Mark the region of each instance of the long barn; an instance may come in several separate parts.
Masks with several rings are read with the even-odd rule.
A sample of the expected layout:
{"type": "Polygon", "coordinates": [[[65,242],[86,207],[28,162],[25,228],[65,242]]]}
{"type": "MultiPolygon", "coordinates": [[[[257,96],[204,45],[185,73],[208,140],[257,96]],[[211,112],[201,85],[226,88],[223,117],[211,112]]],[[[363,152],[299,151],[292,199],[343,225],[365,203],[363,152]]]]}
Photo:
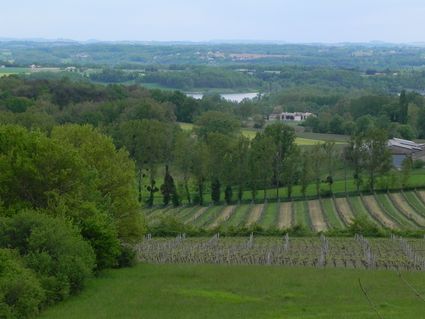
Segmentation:
{"type": "Polygon", "coordinates": [[[397,138],[393,138],[388,141],[388,146],[391,152],[393,160],[393,165],[397,168],[401,168],[403,162],[406,157],[411,156],[415,160],[420,159],[425,160],[425,144],[421,144],[411,141],[397,138]]]}

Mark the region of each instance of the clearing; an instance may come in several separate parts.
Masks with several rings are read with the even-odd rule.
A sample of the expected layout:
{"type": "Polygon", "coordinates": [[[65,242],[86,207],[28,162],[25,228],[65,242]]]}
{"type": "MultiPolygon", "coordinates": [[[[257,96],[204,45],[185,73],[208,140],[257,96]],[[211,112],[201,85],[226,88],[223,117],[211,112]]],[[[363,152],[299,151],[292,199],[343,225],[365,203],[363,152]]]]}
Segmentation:
{"type": "MultiPolygon", "coordinates": [[[[425,305],[403,281],[393,271],[378,271],[337,269],[290,268],[275,266],[235,266],[213,265],[157,265],[141,264],[133,268],[106,271],[97,278],[90,281],[82,293],[49,309],[39,317],[46,319],[55,318],[67,319],[128,318],[159,319],[163,318],[186,319],[196,318],[213,319],[230,318],[234,319],[267,318],[319,318],[374,319],[378,317],[365,298],[359,287],[358,279],[360,279],[369,297],[383,317],[387,319],[422,318],[425,309],[425,305]]],[[[423,295],[425,291],[425,272],[403,272],[403,278],[423,295]]]]}

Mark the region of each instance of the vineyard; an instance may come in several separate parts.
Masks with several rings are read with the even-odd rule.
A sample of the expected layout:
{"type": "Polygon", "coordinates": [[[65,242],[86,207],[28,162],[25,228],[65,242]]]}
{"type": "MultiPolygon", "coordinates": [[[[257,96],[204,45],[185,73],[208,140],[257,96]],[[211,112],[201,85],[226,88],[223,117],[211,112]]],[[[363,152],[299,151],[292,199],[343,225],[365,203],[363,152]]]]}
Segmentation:
{"type": "Polygon", "coordinates": [[[270,202],[243,204],[236,204],[227,206],[211,205],[207,207],[203,206],[184,206],[175,208],[171,206],[164,207],[158,206],[145,211],[148,223],[153,223],[157,220],[166,217],[172,218],[184,224],[207,230],[220,230],[224,231],[233,228],[251,228],[256,226],[266,230],[271,229],[284,231],[296,227],[301,227],[313,233],[325,233],[329,231],[347,229],[355,218],[363,218],[378,227],[391,230],[412,231],[424,229],[425,225],[425,191],[419,190],[394,193],[383,193],[371,195],[363,195],[350,197],[328,198],[300,201],[270,202]]]}
{"type": "Polygon", "coordinates": [[[287,234],[283,238],[271,237],[255,237],[251,234],[248,238],[235,237],[223,238],[218,233],[210,238],[187,238],[184,234],[172,239],[162,238],[155,239],[148,235],[143,242],[139,244],[137,248],[139,260],[148,263],[211,264],[243,264],[266,265],[280,265],[296,267],[314,267],[366,269],[374,269],[418,271],[425,271],[425,239],[405,239],[401,237],[393,236],[391,238],[369,239],[357,234],[354,238],[328,238],[323,235],[313,238],[291,238],[287,234]]]}

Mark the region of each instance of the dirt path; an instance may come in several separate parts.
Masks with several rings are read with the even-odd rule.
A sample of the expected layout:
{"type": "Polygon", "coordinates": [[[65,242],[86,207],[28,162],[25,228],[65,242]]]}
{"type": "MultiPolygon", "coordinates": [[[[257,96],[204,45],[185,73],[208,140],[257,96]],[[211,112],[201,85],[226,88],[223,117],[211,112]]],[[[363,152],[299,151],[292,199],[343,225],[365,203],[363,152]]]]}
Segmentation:
{"type": "Polygon", "coordinates": [[[194,222],[197,219],[209,209],[209,207],[200,207],[197,211],[184,222],[186,224],[194,222]]]}
{"type": "Polygon", "coordinates": [[[260,204],[258,205],[254,205],[252,209],[251,210],[250,214],[248,217],[246,224],[246,226],[250,226],[258,222],[261,217],[262,209],[263,211],[264,204],[260,204]]]}
{"type": "Polygon", "coordinates": [[[230,206],[226,206],[220,213],[213,223],[208,226],[208,228],[212,229],[217,227],[229,219],[234,212],[236,208],[236,205],[232,205],[230,206]]]}
{"type": "Polygon", "coordinates": [[[289,229],[292,225],[292,203],[290,202],[283,202],[285,203],[281,203],[279,208],[278,227],[280,229],[289,229]]]}
{"type": "Polygon", "coordinates": [[[416,212],[413,207],[411,207],[403,196],[403,195],[398,193],[396,194],[391,194],[389,195],[391,199],[394,203],[396,207],[400,210],[400,214],[401,213],[411,220],[415,221],[418,225],[423,226],[425,226],[425,219],[416,212]]]}
{"type": "Polygon", "coordinates": [[[335,202],[337,209],[340,213],[343,220],[344,224],[349,225],[351,224],[355,217],[347,200],[347,198],[335,198],[335,202]]]}
{"type": "Polygon", "coordinates": [[[310,219],[312,224],[313,230],[317,232],[326,231],[328,228],[322,212],[321,209],[320,201],[318,200],[312,200],[308,202],[308,204],[310,219]]]}
{"type": "Polygon", "coordinates": [[[425,204],[425,191],[416,191],[417,196],[422,203],[425,204]]]}
{"type": "Polygon", "coordinates": [[[376,219],[383,225],[388,228],[393,229],[397,229],[399,228],[396,223],[391,220],[387,216],[382,210],[376,200],[375,196],[371,195],[367,195],[369,196],[363,196],[364,201],[366,205],[365,205],[370,214],[376,219]]]}

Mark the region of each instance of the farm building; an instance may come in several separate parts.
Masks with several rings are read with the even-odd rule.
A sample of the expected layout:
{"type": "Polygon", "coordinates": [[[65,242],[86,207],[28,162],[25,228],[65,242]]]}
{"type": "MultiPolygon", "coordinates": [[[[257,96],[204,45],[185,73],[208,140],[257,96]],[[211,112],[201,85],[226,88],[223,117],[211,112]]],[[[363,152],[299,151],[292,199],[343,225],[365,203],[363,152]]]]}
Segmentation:
{"type": "Polygon", "coordinates": [[[414,160],[419,159],[425,160],[425,144],[421,144],[411,141],[397,138],[393,138],[388,141],[388,146],[391,152],[393,160],[393,165],[397,168],[401,168],[402,162],[407,156],[411,156],[414,160]]]}
{"type": "Polygon", "coordinates": [[[291,121],[298,122],[303,121],[314,114],[307,112],[284,112],[280,113],[273,113],[268,116],[268,120],[272,121],[276,120],[283,121],[291,121]]]}

